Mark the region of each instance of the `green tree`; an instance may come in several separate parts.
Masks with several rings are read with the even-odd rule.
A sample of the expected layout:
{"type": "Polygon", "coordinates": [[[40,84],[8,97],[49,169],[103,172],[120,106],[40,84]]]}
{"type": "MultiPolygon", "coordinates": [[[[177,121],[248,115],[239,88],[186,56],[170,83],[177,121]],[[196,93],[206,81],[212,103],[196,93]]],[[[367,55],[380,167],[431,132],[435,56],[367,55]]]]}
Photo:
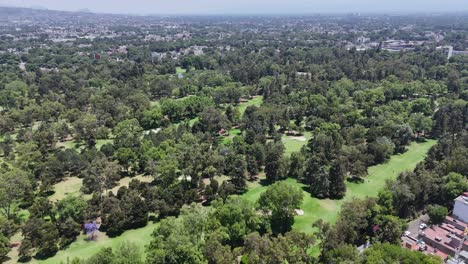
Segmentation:
{"type": "Polygon", "coordinates": [[[63,199],[58,201],[56,205],[56,212],[60,221],[64,221],[70,217],[72,219],[78,223],[82,223],[85,219],[85,213],[88,206],[87,202],[81,197],[77,196],[68,195],[63,199]]]}
{"type": "Polygon", "coordinates": [[[444,199],[447,201],[451,201],[457,197],[462,193],[467,190],[468,190],[468,183],[466,177],[460,174],[453,172],[452,172],[445,176],[443,177],[444,181],[444,185],[442,187],[444,199]]]}
{"type": "Polygon", "coordinates": [[[202,252],[202,239],[208,215],[206,210],[200,205],[193,205],[189,207],[185,206],[182,210],[181,214],[178,218],[170,217],[162,220],[153,233],[152,240],[147,248],[147,254],[146,263],[151,264],[176,264],[183,263],[202,264],[206,262],[202,252]]]}
{"type": "Polygon", "coordinates": [[[227,169],[226,167],[227,173],[227,175],[231,177],[231,181],[234,185],[235,186],[238,193],[240,193],[244,191],[246,186],[245,174],[246,170],[246,163],[243,155],[236,154],[233,154],[229,155],[226,161],[227,169]]]}
{"type": "Polygon", "coordinates": [[[448,214],[448,209],[445,207],[438,205],[431,205],[427,207],[427,211],[430,221],[431,224],[441,224],[444,220],[445,218],[448,214]]]}
{"type": "Polygon", "coordinates": [[[131,167],[134,167],[133,169],[135,170],[135,165],[137,165],[137,154],[130,148],[123,147],[118,149],[117,150],[114,154],[114,158],[118,160],[119,164],[123,166],[127,173],[128,173],[131,167]]]}
{"type": "Polygon", "coordinates": [[[326,263],[350,263],[348,264],[357,263],[361,263],[361,259],[359,255],[359,251],[357,250],[356,246],[348,244],[346,244],[327,252],[323,258],[323,262],[326,263]]]}
{"type": "Polygon", "coordinates": [[[6,237],[1,233],[0,234],[0,260],[4,259],[9,252],[10,250],[10,242],[8,238],[6,237]]]}
{"type": "Polygon", "coordinates": [[[73,126],[77,135],[77,139],[81,139],[85,140],[89,147],[90,146],[94,146],[96,142],[96,134],[98,126],[98,121],[96,117],[96,116],[89,114],[84,113],[86,114],[81,115],[73,124],[73,126]]]}
{"type": "Polygon", "coordinates": [[[220,232],[214,231],[216,232],[211,233],[206,242],[203,248],[203,253],[207,260],[209,264],[232,264],[237,263],[234,255],[229,245],[223,245],[224,235],[220,232]]]}
{"type": "Polygon", "coordinates": [[[0,206],[7,219],[11,219],[12,216],[16,207],[21,201],[24,197],[27,191],[31,189],[31,185],[26,172],[15,168],[12,169],[0,174],[0,206]]]}
{"type": "Polygon", "coordinates": [[[285,182],[277,182],[269,187],[260,197],[258,201],[258,206],[263,212],[263,214],[269,218],[273,230],[277,233],[284,233],[290,230],[294,221],[295,211],[297,209],[302,205],[303,198],[303,194],[302,190],[285,182]]]}
{"type": "Polygon", "coordinates": [[[20,100],[20,98],[26,96],[27,92],[28,92],[28,88],[27,84],[22,81],[17,80],[12,82],[8,83],[4,86],[4,89],[0,90],[0,105],[5,107],[8,108],[13,108],[21,104],[21,102],[25,100],[20,100]]]}
{"type": "Polygon", "coordinates": [[[274,182],[281,179],[285,177],[287,168],[286,160],[285,162],[283,155],[284,153],[284,145],[280,142],[276,142],[274,143],[270,143],[266,146],[265,161],[265,171],[267,179],[271,182],[274,182]]]}
{"type": "Polygon", "coordinates": [[[427,255],[417,251],[411,251],[398,245],[385,244],[375,244],[371,247],[364,251],[362,263],[366,264],[379,263],[424,263],[431,264],[442,263],[440,257],[436,256],[427,255]]]}
{"type": "Polygon", "coordinates": [[[213,219],[212,226],[218,228],[227,234],[229,244],[234,247],[241,246],[246,235],[258,229],[260,220],[252,204],[244,199],[237,197],[229,197],[225,202],[217,201],[213,203],[214,210],[210,213],[210,219],[213,219]]]}
{"type": "Polygon", "coordinates": [[[116,148],[129,148],[134,150],[140,146],[140,137],[143,130],[139,123],[137,119],[129,119],[118,123],[114,129],[114,133],[115,137],[114,142],[116,148]]]}
{"type": "Polygon", "coordinates": [[[400,244],[401,242],[401,236],[405,229],[406,229],[406,225],[404,220],[392,215],[378,215],[375,220],[375,224],[378,225],[377,237],[379,241],[383,243],[400,244]]]}
{"type": "Polygon", "coordinates": [[[339,199],[343,198],[346,192],[345,177],[345,171],[344,166],[340,161],[336,161],[332,166],[330,169],[329,177],[330,181],[329,188],[329,196],[334,199],[339,199]]]}
{"type": "Polygon", "coordinates": [[[415,131],[418,133],[426,133],[432,130],[432,121],[431,117],[425,116],[423,114],[419,113],[414,113],[416,114],[411,114],[408,121],[413,131],[415,131]]]}

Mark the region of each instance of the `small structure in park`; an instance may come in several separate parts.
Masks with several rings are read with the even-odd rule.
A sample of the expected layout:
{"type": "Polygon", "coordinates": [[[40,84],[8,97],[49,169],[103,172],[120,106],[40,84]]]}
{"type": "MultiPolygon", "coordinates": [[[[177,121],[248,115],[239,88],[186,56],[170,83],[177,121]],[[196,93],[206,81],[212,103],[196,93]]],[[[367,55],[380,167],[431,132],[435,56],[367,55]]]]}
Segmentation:
{"type": "Polygon", "coordinates": [[[229,136],[229,132],[225,129],[223,128],[217,133],[221,136],[222,136],[226,137],[229,136]]]}
{"type": "Polygon", "coordinates": [[[84,230],[89,240],[94,240],[97,238],[98,232],[100,225],[95,221],[94,221],[90,223],[86,223],[84,226],[84,230]]]}

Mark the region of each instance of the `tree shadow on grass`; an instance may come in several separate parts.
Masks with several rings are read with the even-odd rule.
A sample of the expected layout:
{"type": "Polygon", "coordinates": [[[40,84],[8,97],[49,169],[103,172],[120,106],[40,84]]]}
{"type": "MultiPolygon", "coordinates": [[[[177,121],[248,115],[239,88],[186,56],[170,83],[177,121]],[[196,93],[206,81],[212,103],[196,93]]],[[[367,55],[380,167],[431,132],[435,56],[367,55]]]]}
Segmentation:
{"type": "Polygon", "coordinates": [[[365,182],[365,180],[363,178],[359,177],[350,177],[346,179],[348,182],[352,183],[361,184],[365,182]]]}

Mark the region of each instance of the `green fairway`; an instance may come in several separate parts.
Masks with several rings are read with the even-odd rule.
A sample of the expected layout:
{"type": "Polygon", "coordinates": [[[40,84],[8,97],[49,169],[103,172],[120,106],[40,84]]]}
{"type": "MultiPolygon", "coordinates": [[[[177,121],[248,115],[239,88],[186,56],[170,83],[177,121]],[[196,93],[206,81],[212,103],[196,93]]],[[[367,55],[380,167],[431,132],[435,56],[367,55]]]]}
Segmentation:
{"type": "Polygon", "coordinates": [[[282,141],[285,147],[285,155],[290,156],[292,152],[299,152],[302,147],[303,146],[307,144],[313,133],[306,131],[303,136],[296,137],[284,135],[282,137],[282,141]]]}
{"type": "Polygon", "coordinates": [[[108,247],[114,248],[124,242],[129,242],[134,243],[144,254],[145,247],[150,241],[152,232],[158,224],[150,223],[145,227],[124,232],[122,235],[114,238],[110,238],[101,233],[97,241],[86,241],[84,235],[82,235],[66,249],[58,252],[56,256],[42,261],[33,261],[30,263],[49,263],[54,264],[62,262],[67,264],[67,259],[71,260],[74,258],[89,258],[103,248],[108,247]]]}
{"type": "MultiPolygon", "coordinates": [[[[374,166],[369,168],[369,175],[365,178],[365,182],[361,184],[351,183],[347,183],[347,195],[341,200],[319,199],[311,197],[308,192],[304,191],[304,199],[302,208],[304,215],[295,217],[294,229],[308,233],[313,232],[312,223],[319,219],[332,223],[336,221],[340,209],[343,202],[356,198],[376,197],[379,191],[383,189],[387,180],[394,179],[402,172],[414,169],[416,165],[424,159],[428,151],[436,142],[434,139],[423,143],[412,143],[408,148],[407,152],[399,155],[395,155],[386,163],[374,166]]],[[[241,196],[253,202],[257,201],[260,196],[267,188],[267,186],[261,186],[250,190],[241,196]]],[[[305,186],[293,179],[287,179],[286,181],[291,184],[300,188],[305,186]]]]}
{"type": "Polygon", "coordinates": [[[242,116],[248,106],[253,106],[251,105],[260,106],[263,102],[263,96],[257,96],[252,99],[246,102],[243,102],[239,104],[238,108],[241,116],[242,116]]]}

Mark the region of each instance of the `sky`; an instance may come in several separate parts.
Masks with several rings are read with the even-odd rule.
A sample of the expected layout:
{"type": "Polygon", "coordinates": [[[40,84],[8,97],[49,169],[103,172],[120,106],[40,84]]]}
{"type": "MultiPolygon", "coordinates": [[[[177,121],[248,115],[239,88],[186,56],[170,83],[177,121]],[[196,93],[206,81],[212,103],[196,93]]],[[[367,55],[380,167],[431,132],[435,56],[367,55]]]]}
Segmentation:
{"type": "Polygon", "coordinates": [[[136,14],[298,14],[321,13],[343,13],[358,12],[367,13],[420,12],[437,12],[468,11],[468,0],[0,0],[0,6],[40,7],[57,10],[78,11],[76,10],[88,9],[94,12],[136,14]]]}

